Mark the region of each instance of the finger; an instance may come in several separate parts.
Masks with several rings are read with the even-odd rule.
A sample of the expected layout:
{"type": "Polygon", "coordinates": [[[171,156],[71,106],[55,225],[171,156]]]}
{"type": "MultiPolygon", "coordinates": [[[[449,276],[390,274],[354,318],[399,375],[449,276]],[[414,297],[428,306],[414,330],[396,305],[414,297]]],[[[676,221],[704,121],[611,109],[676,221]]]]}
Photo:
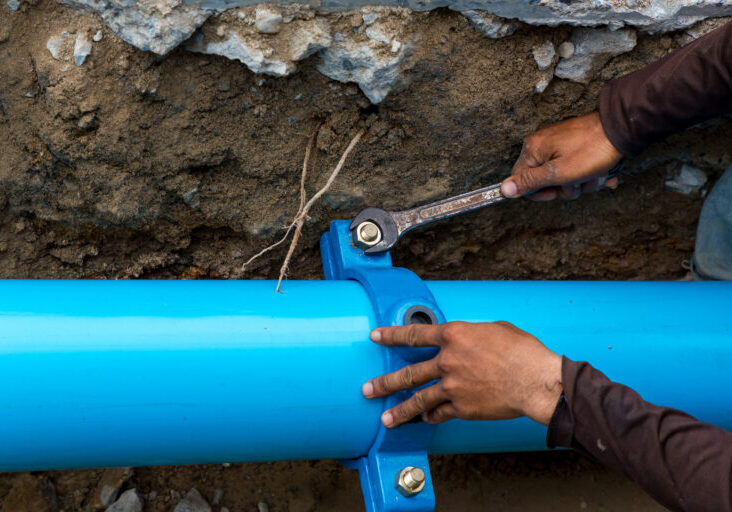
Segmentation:
{"type": "Polygon", "coordinates": [[[442,423],[449,420],[458,418],[458,413],[454,405],[450,402],[446,402],[440,405],[424,414],[423,418],[425,422],[433,424],[442,423]]]}
{"type": "Polygon", "coordinates": [[[400,370],[377,377],[365,383],[362,387],[362,391],[365,397],[370,398],[375,398],[391,394],[395,392],[420,386],[440,377],[440,373],[434,360],[429,360],[401,368],[400,370]]]}
{"type": "Polygon", "coordinates": [[[400,326],[384,327],[375,329],[371,332],[370,339],[375,342],[384,345],[403,345],[415,347],[432,346],[439,346],[441,342],[442,325],[412,324],[407,326],[400,326]]]}
{"type": "Polygon", "coordinates": [[[536,167],[529,167],[527,166],[514,169],[514,174],[502,182],[501,187],[501,191],[504,196],[511,198],[519,197],[549,186],[558,185],[558,170],[553,160],[536,167]]]}
{"type": "Polygon", "coordinates": [[[409,399],[388,410],[383,413],[381,418],[383,425],[390,428],[400,425],[425,412],[433,409],[448,399],[439,383],[432,386],[419,390],[412,395],[409,399]]]}
{"type": "Polygon", "coordinates": [[[541,202],[553,200],[557,198],[558,194],[558,187],[549,187],[527,195],[527,198],[533,201],[541,202]]]}
{"type": "Polygon", "coordinates": [[[581,185],[581,193],[593,193],[598,191],[601,186],[601,178],[595,178],[590,180],[589,180],[581,185]]]}
{"type": "Polygon", "coordinates": [[[606,179],[604,183],[604,187],[614,190],[618,187],[619,183],[618,177],[613,177],[606,179]]]}
{"type": "Polygon", "coordinates": [[[564,200],[574,200],[578,198],[581,193],[581,189],[579,185],[564,185],[560,187],[559,197],[564,200]]]}

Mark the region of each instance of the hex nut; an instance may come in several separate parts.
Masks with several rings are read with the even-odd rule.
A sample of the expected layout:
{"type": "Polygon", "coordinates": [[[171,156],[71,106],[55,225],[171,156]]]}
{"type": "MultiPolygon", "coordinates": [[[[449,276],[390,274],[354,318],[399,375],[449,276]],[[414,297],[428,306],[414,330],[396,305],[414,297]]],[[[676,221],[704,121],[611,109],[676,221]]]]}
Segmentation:
{"type": "Polygon", "coordinates": [[[406,497],[414,496],[423,490],[425,486],[426,478],[424,471],[418,467],[409,466],[402,469],[397,475],[395,487],[400,493],[406,497]]]}
{"type": "Polygon", "coordinates": [[[354,244],[361,249],[364,250],[374,246],[380,242],[382,238],[382,234],[380,228],[374,223],[370,221],[364,221],[356,227],[353,233],[354,244]]]}

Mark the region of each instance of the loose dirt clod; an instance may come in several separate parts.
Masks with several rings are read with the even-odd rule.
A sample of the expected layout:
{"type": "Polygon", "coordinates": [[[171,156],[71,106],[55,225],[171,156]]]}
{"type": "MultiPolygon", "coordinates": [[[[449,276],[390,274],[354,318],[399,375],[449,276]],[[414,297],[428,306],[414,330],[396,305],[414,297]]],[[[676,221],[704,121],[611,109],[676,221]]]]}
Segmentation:
{"type": "Polygon", "coordinates": [[[306,196],[305,185],[310,154],[316,139],[317,131],[310,137],[306,150],[301,177],[300,190],[300,203],[298,211],[281,239],[253,256],[242,265],[242,272],[252,262],[284,242],[294,228],[294,234],[289,248],[280,270],[276,291],[281,293],[281,283],[285,276],[292,256],[299,240],[304,222],[309,218],[308,213],[317,200],[325,194],[332,185],[348,157],[364,133],[363,128],[353,137],[325,184],[311,199],[306,202],[306,196]]]}

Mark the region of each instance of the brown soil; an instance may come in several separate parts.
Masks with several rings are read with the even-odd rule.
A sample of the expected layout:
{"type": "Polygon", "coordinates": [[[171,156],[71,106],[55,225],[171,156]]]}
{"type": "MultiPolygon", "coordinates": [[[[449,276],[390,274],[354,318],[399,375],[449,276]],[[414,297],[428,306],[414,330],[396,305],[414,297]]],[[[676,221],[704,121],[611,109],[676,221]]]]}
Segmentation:
{"type": "MultiPolygon", "coordinates": [[[[489,40],[474,31],[460,14],[442,10],[419,14],[423,37],[409,73],[409,85],[377,106],[370,105],[355,85],[333,82],[317,72],[310,58],[293,77],[278,79],[254,75],[238,62],[177,50],[163,58],[135,50],[106,31],[82,68],[54,60],[45,46],[49,36],[65,31],[100,29],[100,19],[64,8],[49,0],[25,2],[18,13],[0,5],[0,278],[276,278],[285,247],[258,261],[245,277],[239,269],[249,256],[276,239],[297,209],[299,170],[308,135],[319,130],[310,191],[317,189],[356,130],[366,128],[366,135],[326,199],[314,209],[290,270],[289,278],[320,278],[317,239],[332,218],[349,218],[367,204],[399,209],[494,182],[508,174],[524,137],[542,125],[592,110],[602,82],[646,64],[677,46],[675,36],[642,36],[634,52],[613,59],[587,87],[556,79],[541,96],[531,91],[539,76],[530,48],[548,39],[560,43],[569,30],[523,27],[509,39],[489,40]]],[[[431,279],[675,279],[685,274],[682,262],[690,257],[701,198],[662,190],[666,165],[688,162],[708,172],[712,182],[729,162],[732,132],[728,121],[699,127],[661,143],[629,162],[621,188],[570,202],[545,204],[517,201],[409,234],[395,252],[395,262],[431,279]]],[[[659,509],[630,482],[571,453],[434,457],[439,510],[655,510],[659,509]]],[[[216,487],[224,490],[222,505],[233,511],[254,511],[261,500],[273,510],[360,510],[362,506],[357,475],[331,461],[137,469],[126,486],[159,496],[146,504],[146,511],[172,510],[179,496],[195,486],[210,500],[216,487]]],[[[52,510],[88,510],[101,470],[0,475],[1,511],[44,510],[30,499],[40,499],[52,510]]]]}

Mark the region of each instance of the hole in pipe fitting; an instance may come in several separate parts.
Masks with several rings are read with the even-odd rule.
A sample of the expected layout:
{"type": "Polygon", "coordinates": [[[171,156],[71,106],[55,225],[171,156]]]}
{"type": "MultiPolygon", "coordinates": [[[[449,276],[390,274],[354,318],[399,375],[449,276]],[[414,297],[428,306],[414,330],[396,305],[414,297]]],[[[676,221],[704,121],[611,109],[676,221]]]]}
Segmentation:
{"type": "Polygon", "coordinates": [[[438,323],[435,313],[429,308],[425,306],[417,305],[409,308],[406,312],[404,318],[404,325],[419,324],[433,325],[438,323]]]}

